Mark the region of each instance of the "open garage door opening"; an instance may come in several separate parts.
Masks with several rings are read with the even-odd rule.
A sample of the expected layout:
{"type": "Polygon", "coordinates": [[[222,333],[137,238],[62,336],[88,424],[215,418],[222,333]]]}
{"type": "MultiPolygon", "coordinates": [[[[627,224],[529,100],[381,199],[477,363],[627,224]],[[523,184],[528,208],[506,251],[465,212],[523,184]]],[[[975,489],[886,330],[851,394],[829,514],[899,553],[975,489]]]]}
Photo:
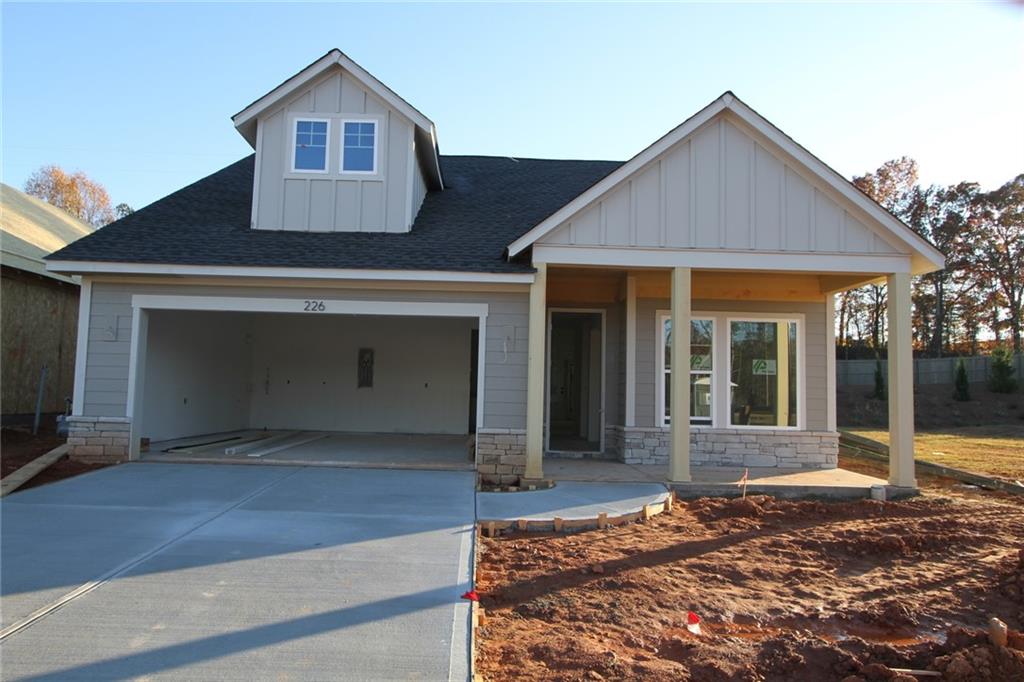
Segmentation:
{"type": "Polygon", "coordinates": [[[155,309],[146,311],[138,333],[133,431],[143,459],[336,464],[354,466],[472,468],[472,435],[476,422],[478,317],[404,315],[259,312],[155,309]]]}

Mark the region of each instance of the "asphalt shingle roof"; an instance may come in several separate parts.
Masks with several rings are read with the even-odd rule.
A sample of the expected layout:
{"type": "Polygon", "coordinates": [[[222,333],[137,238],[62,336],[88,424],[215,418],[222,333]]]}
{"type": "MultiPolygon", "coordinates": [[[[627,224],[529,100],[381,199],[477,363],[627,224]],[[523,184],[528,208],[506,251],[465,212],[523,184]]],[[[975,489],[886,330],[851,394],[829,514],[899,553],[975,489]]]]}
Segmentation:
{"type": "Polygon", "coordinates": [[[503,248],[616,168],[622,162],[513,159],[507,157],[441,156],[446,189],[427,194],[410,233],[383,233],[267,231],[250,229],[254,155],[249,156],[73,243],[51,255],[50,259],[171,264],[331,268],[523,272],[531,269],[527,263],[506,261],[503,248]]]}

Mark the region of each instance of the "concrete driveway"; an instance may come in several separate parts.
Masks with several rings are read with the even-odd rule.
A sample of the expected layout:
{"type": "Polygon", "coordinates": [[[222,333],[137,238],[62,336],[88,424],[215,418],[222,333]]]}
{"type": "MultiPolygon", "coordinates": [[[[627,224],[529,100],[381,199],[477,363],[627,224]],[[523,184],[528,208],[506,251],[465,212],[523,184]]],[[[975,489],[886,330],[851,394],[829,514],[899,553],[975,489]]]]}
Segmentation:
{"type": "Polygon", "coordinates": [[[388,679],[465,680],[469,671],[468,606],[459,596],[470,587],[474,512],[473,473],[265,466],[132,463],[11,495],[0,503],[3,641],[0,647],[3,680],[85,679],[290,680],[388,679]]]}

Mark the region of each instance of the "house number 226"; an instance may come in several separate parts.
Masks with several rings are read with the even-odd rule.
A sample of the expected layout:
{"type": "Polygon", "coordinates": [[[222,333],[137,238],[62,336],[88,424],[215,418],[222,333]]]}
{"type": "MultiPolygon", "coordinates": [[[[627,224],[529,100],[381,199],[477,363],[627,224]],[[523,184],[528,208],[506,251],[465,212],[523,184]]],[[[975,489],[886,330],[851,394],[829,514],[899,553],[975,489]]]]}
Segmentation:
{"type": "Polygon", "coordinates": [[[325,301],[321,300],[304,300],[304,312],[324,312],[326,309],[325,301]]]}

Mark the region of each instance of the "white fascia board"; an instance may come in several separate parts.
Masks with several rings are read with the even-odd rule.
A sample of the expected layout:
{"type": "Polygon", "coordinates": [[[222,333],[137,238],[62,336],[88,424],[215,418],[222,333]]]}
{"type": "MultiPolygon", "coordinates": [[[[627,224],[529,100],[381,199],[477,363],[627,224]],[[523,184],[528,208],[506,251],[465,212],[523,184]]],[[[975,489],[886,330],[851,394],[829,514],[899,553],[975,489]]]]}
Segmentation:
{"type": "Polygon", "coordinates": [[[53,260],[47,262],[47,271],[58,272],[100,274],[112,274],[235,277],[338,280],[351,280],[492,283],[529,284],[535,279],[533,273],[490,273],[482,272],[350,269],[276,267],[219,266],[86,261],[65,261],[53,260]]]}
{"type": "Polygon", "coordinates": [[[688,119],[561,208],[508,246],[509,257],[514,257],[545,235],[625,180],[638,170],[715,116],[725,108],[724,98],[718,98],[699,112],[688,119]]]}
{"type": "Polygon", "coordinates": [[[335,49],[329,52],[264,95],[233,116],[232,121],[237,129],[248,139],[240,128],[251,122],[261,113],[285,96],[309,83],[331,66],[337,63],[339,51],[335,49]]]}
{"type": "Polygon", "coordinates": [[[623,267],[630,268],[663,268],[688,267],[704,270],[747,270],[785,272],[842,273],[911,273],[911,256],[896,254],[890,255],[827,253],[771,253],[751,251],[625,247],[606,247],[540,244],[533,247],[533,262],[555,265],[623,267]]]}

